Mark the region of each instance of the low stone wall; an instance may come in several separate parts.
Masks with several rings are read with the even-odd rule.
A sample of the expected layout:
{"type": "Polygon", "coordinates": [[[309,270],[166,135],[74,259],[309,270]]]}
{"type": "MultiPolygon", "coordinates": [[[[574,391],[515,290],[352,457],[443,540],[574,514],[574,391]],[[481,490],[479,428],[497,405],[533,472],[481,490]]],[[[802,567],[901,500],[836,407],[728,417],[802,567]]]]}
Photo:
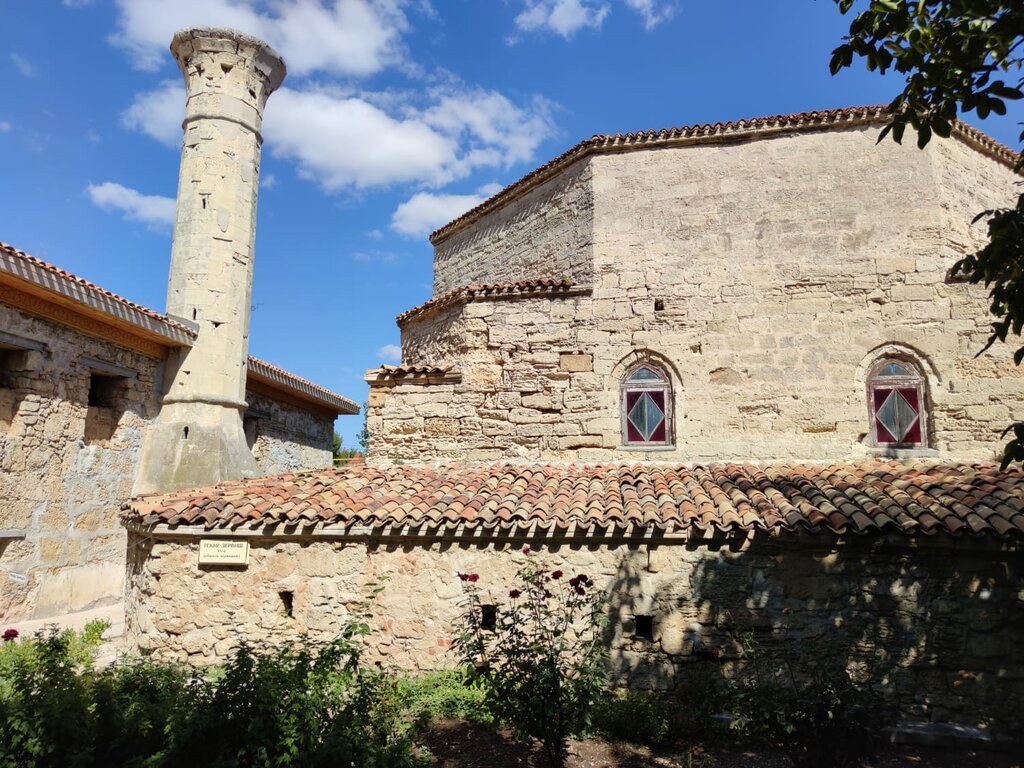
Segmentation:
{"type": "Polygon", "coordinates": [[[477,572],[485,598],[500,607],[527,557],[536,557],[569,573],[586,572],[608,596],[607,638],[614,680],[640,687],[673,690],[694,673],[732,675],[737,669],[740,641],[753,636],[766,656],[797,652],[859,664],[872,660],[889,669],[888,690],[906,718],[988,725],[1011,732],[1019,727],[1024,704],[1024,668],[1018,651],[1024,618],[1024,570],[1020,551],[986,541],[814,538],[671,540],[656,542],[610,537],[600,545],[581,537],[573,541],[413,539],[251,538],[249,566],[198,566],[199,533],[167,537],[130,534],[128,641],[157,655],[202,664],[220,661],[243,639],[262,646],[307,636],[316,641],[331,639],[381,576],[388,579],[373,603],[368,660],[403,669],[427,669],[451,665],[452,622],[464,605],[458,572],[477,572]],[[635,616],[653,617],[653,639],[637,638],[635,616]],[[527,541],[535,553],[520,552],[527,541]]]}

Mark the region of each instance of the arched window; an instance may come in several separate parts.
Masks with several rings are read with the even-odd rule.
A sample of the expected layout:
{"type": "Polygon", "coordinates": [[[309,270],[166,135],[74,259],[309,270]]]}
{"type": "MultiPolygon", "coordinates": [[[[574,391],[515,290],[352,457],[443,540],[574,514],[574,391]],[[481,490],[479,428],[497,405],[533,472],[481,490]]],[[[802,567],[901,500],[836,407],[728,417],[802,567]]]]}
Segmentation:
{"type": "Polygon", "coordinates": [[[915,364],[901,359],[883,359],[875,364],[868,379],[868,395],[871,424],[871,438],[875,446],[912,448],[927,446],[927,409],[925,379],[915,364]]]}
{"type": "Polygon", "coordinates": [[[621,409],[623,445],[636,447],[672,445],[672,409],[671,386],[668,376],[659,368],[649,363],[641,363],[630,368],[622,380],[621,389],[621,409]]]}

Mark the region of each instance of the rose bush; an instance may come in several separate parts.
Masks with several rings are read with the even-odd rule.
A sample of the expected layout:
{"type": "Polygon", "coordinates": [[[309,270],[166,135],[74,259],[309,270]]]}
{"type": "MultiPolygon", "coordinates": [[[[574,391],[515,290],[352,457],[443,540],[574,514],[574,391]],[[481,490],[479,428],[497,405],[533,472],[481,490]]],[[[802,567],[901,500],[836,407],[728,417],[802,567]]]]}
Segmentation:
{"type": "Polygon", "coordinates": [[[483,705],[497,722],[507,725],[519,738],[534,738],[540,741],[552,766],[564,764],[567,736],[586,732],[592,708],[606,687],[606,654],[601,636],[604,623],[604,600],[587,574],[578,574],[566,580],[562,570],[554,570],[532,558],[517,574],[518,585],[508,590],[509,604],[498,610],[493,629],[484,628],[484,602],[477,573],[459,574],[466,596],[453,648],[483,691],[483,705]]]}

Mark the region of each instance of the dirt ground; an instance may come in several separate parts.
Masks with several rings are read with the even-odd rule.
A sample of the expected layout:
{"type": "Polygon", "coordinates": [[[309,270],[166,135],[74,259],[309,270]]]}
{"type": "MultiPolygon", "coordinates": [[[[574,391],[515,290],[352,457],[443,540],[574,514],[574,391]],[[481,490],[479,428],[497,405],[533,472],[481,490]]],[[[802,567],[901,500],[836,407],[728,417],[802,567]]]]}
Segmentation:
{"type": "MultiPolygon", "coordinates": [[[[570,745],[566,768],[792,768],[793,764],[783,754],[699,746],[693,748],[682,745],[656,750],[625,744],[590,740],[574,741],[570,745]]],[[[539,747],[530,748],[516,741],[507,733],[456,720],[435,720],[417,742],[431,752],[434,768],[547,768],[543,753],[539,747]]],[[[1009,755],[893,746],[877,759],[865,764],[865,768],[1021,768],[1024,762],[1009,755]]]]}

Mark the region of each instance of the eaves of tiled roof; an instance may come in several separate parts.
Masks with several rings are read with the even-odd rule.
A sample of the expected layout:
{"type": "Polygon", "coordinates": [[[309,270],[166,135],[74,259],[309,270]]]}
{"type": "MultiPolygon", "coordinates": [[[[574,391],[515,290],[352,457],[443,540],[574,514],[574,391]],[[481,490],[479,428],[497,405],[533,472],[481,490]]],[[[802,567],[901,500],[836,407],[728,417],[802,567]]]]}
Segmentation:
{"type": "MultiPolygon", "coordinates": [[[[197,332],[188,325],[124,298],[56,266],[0,241],[0,301],[7,301],[30,312],[36,312],[94,335],[107,335],[116,341],[128,343],[125,333],[139,337],[138,349],[163,357],[167,349],[192,346],[197,332]]],[[[359,412],[359,406],[351,400],[257,358],[249,358],[248,381],[260,383],[336,414],[354,414],[359,412]]]]}
{"type": "Polygon", "coordinates": [[[353,401],[305,379],[290,373],[268,362],[249,356],[247,376],[249,382],[256,381],[285,391],[317,405],[336,414],[350,415],[359,413],[360,407],[353,401]]]}
{"type": "Polygon", "coordinates": [[[182,323],[131,301],[5,243],[0,242],[0,282],[21,293],[45,299],[87,316],[95,317],[115,326],[128,327],[146,338],[168,347],[191,346],[197,333],[182,323]]]}
{"type": "Polygon", "coordinates": [[[518,530],[608,534],[611,530],[656,534],[707,532],[815,532],[837,534],[897,533],[906,535],[981,536],[1018,540],[1024,537],[1024,470],[1001,471],[994,463],[964,464],[874,462],[824,465],[619,465],[460,464],[375,468],[364,465],[224,483],[201,490],[137,497],[124,506],[121,519],[128,527],[156,532],[191,534],[211,532],[335,535],[408,535],[417,531],[505,534],[518,530]]]}
{"type": "Polygon", "coordinates": [[[479,300],[493,300],[575,295],[589,293],[591,289],[585,286],[576,286],[572,280],[566,279],[537,278],[525,280],[487,284],[475,284],[456,288],[426,302],[397,316],[396,321],[400,328],[411,321],[459,304],[463,304],[479,300]]]}
{"type": "Polygon", "coordinates": [[[440,383],[457,383],[461,381],[461,374],[450,366],[443,367],[426,365],[414,366],[405,366],[383,365],[378,368],[367,370],[364,379],[371,387],[378,386],[386,386],[398,383],[435,384],[440,383]]]}
{"type": "MultiPolygon", "coordinates": [[[[437,245],[454,233],[554,176],[577,161],[594,154],[707,143],[717,143],[769,137],[780,134],[838,129],[867,125],[884,125],[890,118],[885,105],[875,105],[798,113],[622,134],[597,134],[577,144],[518,180],[431,234],[430,242],[437,245]]],[[[1019,157],[1017,153],[967,123],[956,120],[953,124],[952,135],[978,151],[1013,168],[1019,157]]]]}

